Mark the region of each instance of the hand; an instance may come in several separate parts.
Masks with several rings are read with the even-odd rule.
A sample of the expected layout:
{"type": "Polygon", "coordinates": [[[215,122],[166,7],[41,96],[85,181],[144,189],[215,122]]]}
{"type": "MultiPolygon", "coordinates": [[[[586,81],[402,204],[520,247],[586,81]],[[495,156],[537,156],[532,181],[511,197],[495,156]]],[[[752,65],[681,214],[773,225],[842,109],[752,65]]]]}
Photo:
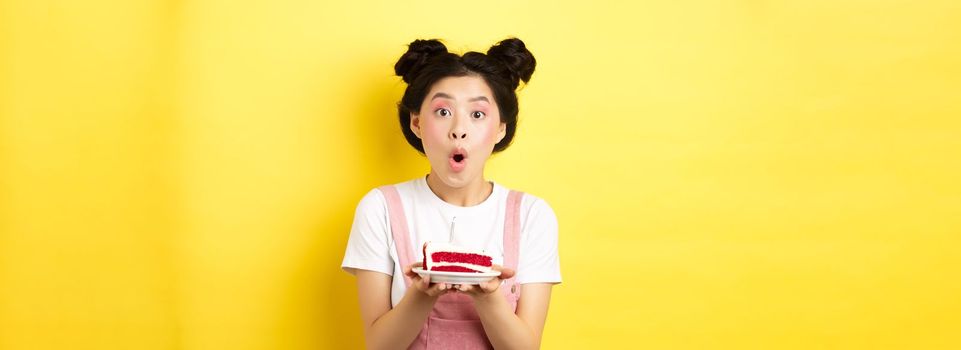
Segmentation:
{"type": "Polygon", "coordinates": [[[476,285],[464,285],[458,284],[453,286],[454,290],[467,294],[476,299],[493,295],[499,288],[503,281],[509,279],[514,276],[516,272],[512,269],[503,267],[495,264],[491,266],[493,271],[500,271],[501,275],[490,280],[476,285]]]}
{"type": "Polygon", "coordinates": [[[447,283],[430,283],[430,275],[428,275],[424,278],[422,278],[416,273],[411,270],[414,268],[422,266],[422,262],[418,262],[404,268],[404,274],[412,279],[411,287],[431,297],[436,297],[448,293],[457,291],[449,284],[447,283]]]}

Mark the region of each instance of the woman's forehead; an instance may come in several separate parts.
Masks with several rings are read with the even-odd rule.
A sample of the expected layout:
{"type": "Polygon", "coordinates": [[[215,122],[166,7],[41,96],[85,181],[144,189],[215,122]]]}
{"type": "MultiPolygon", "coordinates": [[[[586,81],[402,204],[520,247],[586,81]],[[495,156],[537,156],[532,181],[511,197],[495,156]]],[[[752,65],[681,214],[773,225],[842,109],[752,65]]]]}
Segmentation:
{"type": "Polygon", "coordinates": [[[446,77],[434,83],[426,97],[429,101],[435,98],[443,98],[453,100],[459,102],[468,102],[474,100],[481,100],[482,96],[487,102],[492,102],[492,91],[482,77],[471,75],[466,76],[446,77]]]}

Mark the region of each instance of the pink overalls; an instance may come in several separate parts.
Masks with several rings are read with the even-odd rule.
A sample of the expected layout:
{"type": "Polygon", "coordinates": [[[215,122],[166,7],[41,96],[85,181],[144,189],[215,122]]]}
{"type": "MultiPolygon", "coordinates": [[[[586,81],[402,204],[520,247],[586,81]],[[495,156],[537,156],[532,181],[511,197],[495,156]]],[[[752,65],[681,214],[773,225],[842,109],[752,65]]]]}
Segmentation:
{"type": "MultiPolygon", "coordinates": [[[[410,344],[409,349],[455,349],[462,350],[483,349],[494,349],[488,339],[474,307],[472,299],[466,295],[458,293],[441,295],[436,302],[417,338],[410,344]]],[[[397,191],[393,186],[384,186],[379,188],[387,200],[392,235],[400,262],[401,267],[410,266],[415,260],[415,251],[411,244],[405,215],[401,200],[397,191]]],[[[520,206],[523,192],[511,191],[508,196],[503,242],[504,257],[502,266],[516,270],[518,262],[520,242],[520,206]]],[[[514,276],[499,287],[514,310],[520,297],[520,287],[514,276]]],[[[412,280],[404,275],[406,285],[410,288],[412,280]]]]}

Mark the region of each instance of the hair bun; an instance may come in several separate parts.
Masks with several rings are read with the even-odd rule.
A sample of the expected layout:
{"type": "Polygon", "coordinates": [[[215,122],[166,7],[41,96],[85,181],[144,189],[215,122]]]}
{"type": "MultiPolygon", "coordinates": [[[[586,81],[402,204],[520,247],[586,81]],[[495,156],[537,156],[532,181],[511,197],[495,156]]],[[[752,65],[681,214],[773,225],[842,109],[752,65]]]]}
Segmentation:
{"type": "Polygon", "coordinates": [[[487,55],[505,63],[511,75],[509,79],[512,83],[515,90],[518,85],[520,80],[526,83],[530,80],[536,65],[536,61],[532,53],[526,47],[522,40],[515,38],[508,38],[494,45],[488,50],[487,55]]]}
{"type": "Polygon", "coordinates": [[[437,39],[425,40],[418,39],[412,42],[408,46],[408,51],[402,55],[394,67],[396,76],[401,76],[406,83],[410,84],[425,65],[429,58],[448,52],[446,46],[437,39]]]}

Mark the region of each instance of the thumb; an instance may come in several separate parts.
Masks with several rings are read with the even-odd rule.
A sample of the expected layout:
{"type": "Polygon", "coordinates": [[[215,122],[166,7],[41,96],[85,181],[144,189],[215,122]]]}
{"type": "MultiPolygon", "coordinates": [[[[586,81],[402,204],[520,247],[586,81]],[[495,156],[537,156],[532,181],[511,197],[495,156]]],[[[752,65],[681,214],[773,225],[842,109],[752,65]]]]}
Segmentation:
{"type": "Polygon", "coordinates": [[[514,269],[508,268],[507,268],[506,267],[501,269],[501,275],[498,277],[501,279],[508,279],[512,277],[517,273],[514,269]]]}

